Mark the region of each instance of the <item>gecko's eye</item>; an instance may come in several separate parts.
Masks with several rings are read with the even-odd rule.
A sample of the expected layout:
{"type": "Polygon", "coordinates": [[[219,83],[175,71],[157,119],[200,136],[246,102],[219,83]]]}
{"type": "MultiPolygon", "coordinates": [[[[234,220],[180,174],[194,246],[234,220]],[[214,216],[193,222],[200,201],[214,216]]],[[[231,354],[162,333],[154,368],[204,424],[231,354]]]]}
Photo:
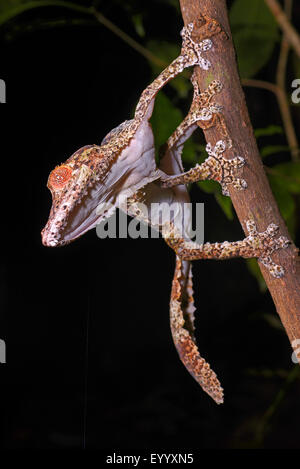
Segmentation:
{"type": "Polygon", "coordinates": [[[48,181],[48,187],[55,190],[60,189],[65,185],[72,175],[72,169],[66,165],[62,165],[57,167],[50,173],[48,181]]]}

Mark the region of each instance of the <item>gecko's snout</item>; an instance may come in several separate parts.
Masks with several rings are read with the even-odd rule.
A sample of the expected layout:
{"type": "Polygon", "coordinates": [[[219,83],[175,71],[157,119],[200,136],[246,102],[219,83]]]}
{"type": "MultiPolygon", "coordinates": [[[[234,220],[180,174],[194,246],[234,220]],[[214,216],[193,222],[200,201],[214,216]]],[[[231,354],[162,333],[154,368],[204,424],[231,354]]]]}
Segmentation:
{"type": "Polygon", "coordinates": [[[42,240],[42,244],[47,247],[56,247],[58,244],[59,243],[57,239],[56,239],[45,229],[43,229],[41,233],[42,240]]]}

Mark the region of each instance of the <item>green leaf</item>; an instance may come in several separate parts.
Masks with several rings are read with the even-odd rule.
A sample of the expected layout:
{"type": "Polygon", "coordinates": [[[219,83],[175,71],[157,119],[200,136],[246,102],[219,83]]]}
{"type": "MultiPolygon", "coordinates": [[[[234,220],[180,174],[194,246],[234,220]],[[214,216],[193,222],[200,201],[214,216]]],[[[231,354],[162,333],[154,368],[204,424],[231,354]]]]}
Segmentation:
{"type": "Polygon", "coordinates": [[[182,154],[182,159],[183,163],[188,163],[192,166],[194,166],[197,162],[197,157],[196,159],[197,151],[197,146],[190,137],[185,143],[184,146],[182,154]]]}
{"type": "Polygon", "coordinates": [[[254,130],[254,134],[256,138],[258,138],[264,136],[272,136],[278,134],[283,134],[283,129],[281,126],[275,125],[270,125],[264,128],[258,128],[254,130]]]}
{"type": "Polygon", "coordinates": [[[278,27],[274,17],[263,0],[251,0],[251,3],[244,0],[235,0],[230,11],[230,20],[233,38],[236,50],[240,74],[243,78],[253,77],[268,61],[272,54],[275,44],[279,39],[278,27]]]}
{"type": "Polygon", "coordinates": [[[269,175],[269,179],[272,190],[277,202],[280,211],[287,225],[289,231],[293,239],[295,235],[296,217],[296,205],[293,197],[290,193],[288,188],[283,184],[281,179],[277,176],[269,175]]]}
{"type": "Polygon", "coordinates": [[[218,192],[219,190],[219,184],[215,181],[203,180],[205,181],[198,181],[197,184],[200,188],[202,190],[207,193],[214,194],[218,192]]]}
{"type": "MultiPolygon", "coordinates": [[[[153,114],[151,118],[151,122],[155,138],[156,148],[158,148],[165,143],[170,136],[183,119],[182,113],[163,92],[160,92],[156,99],[153,114]]],[[[182,155],[183,162],[195,165],[197,161],[196,156],[197,150],[199,149],[199,145],[195,144],[191,138],[185,142],[182,155]]]]}
{"type": "Polygon", "coordinates": [[[289,152],[290,150],[291,149],[287,146],[281,145],[270,145],[263,147],[260,151],[261,157],[263,158],[270,155],[275,154],[277,154],[283,152],[289,152]]]}
{"type": "Polygon", "coordinates": [[[142,14],[134,14],[136,15],[132,15],[132,19],[135,29],[136,33],[141,37],[145,37],[145,31],[143,23],[143,18],[142,14]]]}
{"type": "Polygon", "coordinates": [[[273,179],[275,179],[277,184],[281,185],[288,191],[294,194],[300,194],[300,162],[288,162],[286,163],[282,163],[277,165],[272,168],[273,173],[272,175],[273,179]]]}
{"type": "Polygon", "coordinates": [[[256,278],[259,288],[262,293],[266,291],[267,290],[267,286],[260,270],[257,260],[254,258],[250,259],[246,259],[246,264],[248,269],[252,275],[256,278]]]}
{"type": "Polygon", "coordinates": [[[0,13],[0,26],[10,20],[14,18],[24,12],[35,8],[50,7],[61,7],[86,14],[91,14],[90,9],[72,2],[55,0],[1,0],[0,13]]]}
{"type": "Polygon", "coordinates": [[[275,314],[263,313],[262,316],[263,319],[272,327],[279,330],[283,331],[284,329],[282,324],[278,316],[273,315],[275,314]]]}
{"type": "Polygon", "coordinates": [[[215,181],[210,181],[204,180],[206,181],[200,181],[197,183],[201,190],[202,190],[207,193],[214,194],[216,200],[219,205],[223,211],[226,217],[230,220],[232,220],[234,216],[232,203],[230,198],[222,194],[220,184],[215,181]]]}
{"type": "MultiPolygon", "coordinates": [[[[179,44],[163,41],[151,40],[147,42],[147,49],[149,50],[167,64],[171,62],[178,56],[180,52],[180,48],[179,44]]],[[[152,68],[154,73],[157,74],[161,72],[161,67],[154,63],[151,63],[152,68]]]]}
{"type": "Polygon", "coordinates": [[[201,164],[207,157],[208,156],[205,150],[205,146],[195,142],[190,138],[185,143],[182,155],[182,160],[184,164],[186,163],[191,167],[196,165],[197,164],[201,164]]]}
{"type": "Polygon", "coordinates": [[[154,110],[151,118],[151,122],[153,130],[155,137],[155,142],[158,147],[165,143],[169,137],[182,120],[182,112],[177,108],[173,104],[169,98],[161,91],[156,98],[154,110]]]}
{"type": "Polygon", "coordinates": [[[224,196],[221,193],[217,192],[219,193],[215,193],[215,196],[216,200],[226,216],[229,220],[232,220],[234,217],[232,203],[230,197],[224,196]]]}
{"type": "Polygon", "coordinates": [[[294,213],[295,207],[295,203],[293,198],[286,187],[282,184],[278,177],[271,175],[269,175],[269,179],[271,186],[273,192],[275,197],[278,204],[279,209],[282,215],[285,220],[294,213]]]}
{"type": "Polygon", "coordinates": [[[183,76],[178,76],[170,82],[170,86],[176,90],[180,98],[187,98],[190,90],[191,90],[192,86],[189,80],[183,76]]]}

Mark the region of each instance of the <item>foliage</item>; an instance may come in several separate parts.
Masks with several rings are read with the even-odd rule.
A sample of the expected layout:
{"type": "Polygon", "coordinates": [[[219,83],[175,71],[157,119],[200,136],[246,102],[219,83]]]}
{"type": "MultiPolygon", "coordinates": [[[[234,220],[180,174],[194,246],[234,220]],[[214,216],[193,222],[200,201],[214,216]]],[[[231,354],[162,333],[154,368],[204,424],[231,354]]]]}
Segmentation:
{"type": "Polygon", "coordinates": [[[245,11],[245,0],[236,0],[233,5],[230,12],[230,22],[234,41],[237,53],[238,62],[240,73],[243,78],[249,78],[255,75],[269,60],[274,49],[275,44],[279,40],[279,36],[277,24],[274,18],[266,4],[260,0],[251,0],[251,2],[247,2],[247,11],[245,11]]]}
{"type": "MultiPolygon", "coordinates": [[[[53,27],[62,17],[66,20],[74,19],[72,24],[75,28],[80,22],[88,19],[96,21],[92,6],[100,12],[109,16],[111,4],[115,4],[127,15],[132,27],[132,33],[143,46],[163,63],[169,64],[178,54],[180,45],[177,40],[168,40],[153,36],[147,25],[147,13],[138,0],[109,2],[85,0],[71,2],[56,0],[0,0],[0,34],[6,39],[12,40],[17,27],[19,32],[26,31],[26,27],[31,24],[43,23],[43,13],[47,7],[48,14],[47,18],[49,27],[53,27]],[[49,10],[51,10],[53,21],[49,21],[49,10]]],[[[231,1],[230,20],[241,78],[258,78],[266,70],[271,82],[275,79],[274,60],[278,55],[278,47],[281,36],[274,18],[263,0],[252,0],[248,3],[244,0],[231,1]]],[[[299,222],[300,162],[291,159],[290,149],[287,144],[283,128],[274,115],[265,113],[266,121],[254,131],[274,196],[292,237],[296,237],[299,222]]],[[[161,146],[184,117],[191,93],[191,86],[188,72],[171,81],[169,89],[159,93],[151,121],[154,131],[157,149],[161,146]]],[[[187,169],[204,160],[206,156],[205,147],[197,132],[185,145],[183,153],[183,162],[187,169]]],[[[219,184],[212,181],[200,181],[197,185],[201,191],[213,195],[216,201],[222,209],[225,217],[230,220],[234,220],[234,212],[230,198],[223,196],[219,184]]],[[[255,277],[262,292],[266,292],[266,286],[256,260],[252,259],[246,261],[250,272],[255,277]]],[[[178,24],[182,24],[178,0],[163,0],[162,3],[178,15],[178,24]]],[[[148,60],[153,76],[158,74],[162,68],[158,61],[148,60]]],[[[290,65],[297,77],[300,73],[299,60],[291,55],[290,65]]],[[[268,319],[269,326],[278,327],[275,320],[268,319]]],[[[135,47],[132,43],[127,45],[135,47]]]]}
{"type": "MultiPolygon", "coordinates": [[[[164,92],[160,92],[157,97],[155,106],[151,120],[153,131],[155,135],[156,145],[156,149],[160,148],[183,119],[183,114],[181,110],[174,105],[164,92]]],[[[197,146],[192,139],[189,139],[184,147],[183,156],[184,161],[189,161],[194,162],[195,157],[195,153],[197,146]]]]}

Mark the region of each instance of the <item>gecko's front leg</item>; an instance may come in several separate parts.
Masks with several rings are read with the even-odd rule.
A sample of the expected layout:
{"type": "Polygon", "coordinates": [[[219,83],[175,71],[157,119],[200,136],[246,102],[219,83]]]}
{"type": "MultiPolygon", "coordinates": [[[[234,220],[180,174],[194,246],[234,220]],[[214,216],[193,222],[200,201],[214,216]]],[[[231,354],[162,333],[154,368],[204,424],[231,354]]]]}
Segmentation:
{"type": "Polygon", "coordinates": [[[201,165],[197,165],[186,172],[180,175],[167,178],[162,181],[162,187],[166,188],[181,184],[186,184],[196,182],[202,180],[214,180],[220,183],[222,187],[222,191],[224,195],[229,196],[228,185],[231,185],[238,190],[242,190],[248,187],[245,180],[236,176],[236,172],[244,166],[245,162],[243,157],[239,156],[229,159],[225,158],[223,154],[227,148],[225,140],[219,140],[214,147],[209,142],[206,146],[206,150],[209,156],[201,165]]]}
{"type": "Polygon", "coordinates": [[[229,195],[228,185],[233,185],[236,189],[241,190],[247,187],[246,181],[236,176],[238,170],[244,166],[245,162],[244,158],[238,156],[228,159],[223,156],[224,152],[232,147],[232,142],[227,129],[224,118],[221,112],[222,106],[215,104],[211,104],[212,97],[222,90],[222,84],[218,81],[212,81],[206,90],[201,93],[199,89],[195,75],[193,74],[191,80],[194,87],[194,92],[193,101],[188,115],[174,132],[168,140],[167,146],[171,148],[182,144],[181,139],[182,135],[189,136],[198,126],[203,129],[208,129],[216,125],[222,137],[213,147],[209,142],[206,146],[206,150],[209,156],[201,165],[198,164],[188,171],[181,174],[167,177],[162,179],[162,187],[167,188],[182,184],[186,184],[207,179],[214,180],[220,183],[222,187],[222,191],[224,195],[229,195]]]}
{"type": "Polygon", "coordinates": [[[222,32],[227,37],[219,23],[215,20],[202,14],[198,20],[185,26],[181,31],[182,41],[182,46],[180,55],[167,67],[159,75],[142,93],[136,108],[135,115],[135,120],[137,121],[144,118],[147,114],[152,102],[159,90],[165,86],[168,82],[182,72],[186,68],[196,65],[207,71],[211,65],[210,61],[201,55],[210,49],[212,45],[211,37],[222,32]]]}

